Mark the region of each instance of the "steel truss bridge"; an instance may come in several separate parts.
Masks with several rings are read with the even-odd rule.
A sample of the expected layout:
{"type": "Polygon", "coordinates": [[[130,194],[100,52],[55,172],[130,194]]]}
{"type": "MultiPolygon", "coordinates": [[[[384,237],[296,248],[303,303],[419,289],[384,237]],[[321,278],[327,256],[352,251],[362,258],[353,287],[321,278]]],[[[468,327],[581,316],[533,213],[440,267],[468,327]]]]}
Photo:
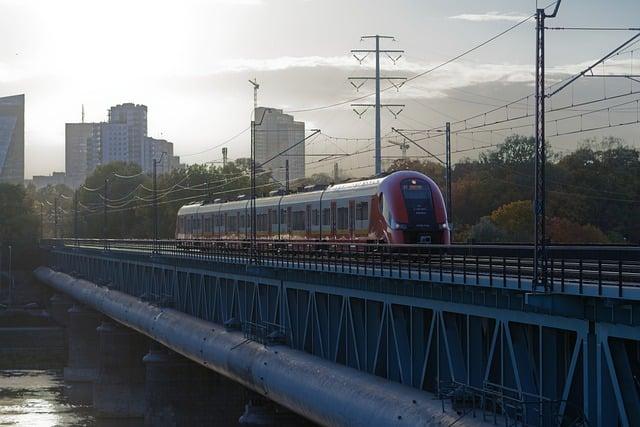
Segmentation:
{"type": "Polygon", "coordinates": [[[567,425],[624,426],[640,424],[640,247],[548,246],[548,287],[533,289],[533,247],[503,245],[399,246],[277,242],[182,241],[61,239],[43,241],[51,268],[135,297],[157,307],[169,307],[192,316],[244,332],[246,339],[268,345],[276,342],[323,359],[434,394],[452,409],[461,425],[470,420],[509,425],[567,425]]]}

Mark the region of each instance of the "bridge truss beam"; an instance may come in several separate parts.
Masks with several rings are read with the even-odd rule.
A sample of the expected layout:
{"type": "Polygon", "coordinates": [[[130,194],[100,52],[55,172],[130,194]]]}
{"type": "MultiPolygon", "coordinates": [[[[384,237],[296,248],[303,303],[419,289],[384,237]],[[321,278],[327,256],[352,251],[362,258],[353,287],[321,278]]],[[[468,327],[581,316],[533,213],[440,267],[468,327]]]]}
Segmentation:
{"type": "Polygon", "coordinates": [[[640,330],[634,322],[634,306],[614,304],[574,306],[543,295],[530,295],[498,289],[483,289],[454,286],[432,285],[428,293],[421,285],[400,279],[366,279],[367,285],[346,275],[306,272],[296,277],[279,278],[263,269],[256,270],[221,264],[204,268],[196,263],[145,261],[61,250],[57,252],[55,264],[64,269],[133,296],[164,302],[179,311],[212,322],[253,331],[247,338],[261,342],[260,331],[281,332],[288,347],[343,365],[431,393],[451,402],[468,417],[501,418],[526,425],[554,425],[588,420],[590,425],[636,424],[640,402],[631,374],[638,369],[640,357],[640,330]],[[545,313],[549,308],[535,301],[542,297],[547,305],[561,304],[563,316],[545,313]],[[396,285],[414,290],[403,294],[398,293],[396,285]],[[589,306],[594,315],[584,316],[589,306]]]}

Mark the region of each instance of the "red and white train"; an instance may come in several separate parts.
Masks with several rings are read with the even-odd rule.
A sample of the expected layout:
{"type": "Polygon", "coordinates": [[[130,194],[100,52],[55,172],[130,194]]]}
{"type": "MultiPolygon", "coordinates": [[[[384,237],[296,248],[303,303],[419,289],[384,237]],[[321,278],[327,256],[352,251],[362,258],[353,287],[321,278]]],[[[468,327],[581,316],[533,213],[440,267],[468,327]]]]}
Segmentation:
{"type": "MultiPolygon", "coordinates": [[[[432,179],[416,171],[398,171],[384,177],[361,181],[332,185],[322,190],[266,197],[256,199],[256,235],[259,240],[297,240],[359,242],[379,242],[393,244],[413,244],[417,243],[450,244],[450,234],[444,201],[441,191],[432,179]]],[[[251,237],[251,212],[250,199],[217,203],[195,203],[181,207],[178,213],[176,229],[176,239],[186,239],[245,240],[251,237]]]]}

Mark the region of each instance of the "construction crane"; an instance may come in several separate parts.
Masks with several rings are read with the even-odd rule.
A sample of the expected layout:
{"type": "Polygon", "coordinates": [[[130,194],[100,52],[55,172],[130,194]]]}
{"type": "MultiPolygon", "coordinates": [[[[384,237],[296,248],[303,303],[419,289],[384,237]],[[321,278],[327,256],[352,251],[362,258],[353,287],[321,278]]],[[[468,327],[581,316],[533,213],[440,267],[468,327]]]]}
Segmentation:
{"type": "Polygon", "coordinates": [[[407,151],[409,147],[409,144],[405,138],[402,142],[390,140],[389,142],[392,144],[396,145],[401,149],[402,155],[402,159],[405,160],[407,156],[407,151]]]}
{"type": "Polygon", "coordinates": [[[256,78],[252,79],[254,80],[249,80],[249,84],[250,82],[253,86],[254,90],[254,111],[257,107],[257,93],[260,86],[259,85],[256,78]]]}

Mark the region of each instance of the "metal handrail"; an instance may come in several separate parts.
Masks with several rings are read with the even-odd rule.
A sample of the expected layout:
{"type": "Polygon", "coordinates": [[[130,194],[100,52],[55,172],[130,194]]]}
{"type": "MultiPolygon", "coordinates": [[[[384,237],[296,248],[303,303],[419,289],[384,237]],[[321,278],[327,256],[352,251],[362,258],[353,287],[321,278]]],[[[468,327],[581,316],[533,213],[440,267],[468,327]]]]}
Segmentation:
{"type": "MultiPolygon", "coordinates": [[[[514,287],[514,280],[518,289],[527,289],[533,274],[533,246],[519,245],[392,245],[330,241],[290,241],[258,240],[255,244],[257,255],[253,261],[246,258],[252,243],[242,240],[161,240],[156,243],[153,239],[113,239],[106,241],[102,239],[45,239],[40,243],[45,247],[94,248],[106,251],[131,251],[151,254],[155,256],[177,256],[209,261],[247,264],[252,262],[269,267],[313,270],[424,281],[424,280],[494,287],[514,287]]],[[[583,293],[586,285],[597,285],[597,295],[603,295],[605,287],[617,286],[619,298],[623,296],[623,288],[640,287],[640,246],[575,246],[557,245],[549,247],[548,256],[550,291],[563,293],[571,283],[579,287],[578,293],[583,293]]]]}

